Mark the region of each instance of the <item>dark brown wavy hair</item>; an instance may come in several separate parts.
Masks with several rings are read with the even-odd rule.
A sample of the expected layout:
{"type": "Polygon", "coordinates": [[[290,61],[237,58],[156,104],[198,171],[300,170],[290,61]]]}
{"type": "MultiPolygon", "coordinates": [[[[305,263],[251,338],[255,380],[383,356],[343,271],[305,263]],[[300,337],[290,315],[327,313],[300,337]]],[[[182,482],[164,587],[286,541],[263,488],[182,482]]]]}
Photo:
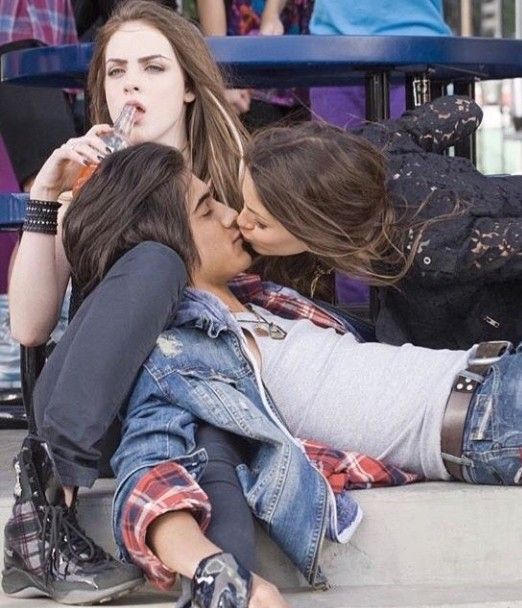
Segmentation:
{"type": "Polygon", "coordinates": [[[334,268],[374,285],[392,285],[399,281],[410,268],[421,233],[416,238],[407,254],[405,247],[412,224],[404,218],[399,218],[388,196],[386,185],[386,160],[382,152],[365,139],[325,123],[308,122],[291,128],[277,127],[258,132],[247,146],[245,154],[245,163],[250,172],[258,194],[265,207],[288,231],[307,245],[310,251],[294,257],[290,266],[283,258],[256,261],[256,269],[265,276],[303,290],[304,285],[296,282],[295,274],[290,277],[285,268],[302,267],[299,281],[310,284],[310,273],[317,276],[329,268],[334,268]]]}
{"type": "Polygon", "coordinates": [[[105,95],[105,54],[107,45],[111,37],[121,26],[130,21],[143,21],[156,29],[168,39],[185,76],[187,88],[195,94],[195,100],[187,105],[186,118],[190,153],[191,171],[202,180],[209,183],[215,197],[222,202],[240,211],[242,202],[238,178],[246,133],[235,113],[225,98],[223,78],[198,28],[168,7],[151,0],[130,0],[119,4],[110,18],[97,33],[92,60],[89,69],[87,87],[91,101],[91,119],[93,123],[111,123],[105,95]]]}
{"type": "Polygon", "coordinates": [[[155,241],[175,250],[185,263],[188,273],[199,263],[199,257],[190,227],[187,205],[187,194],[190,174],[187,170],[181,153],[172,147],[153,143],[143,143],[112,154],[102,161],[92,176],[75,197],[65,215],[63,223],[63,242],[73,277],[85,297],[99,283],[113,264],[126,252],[143,241],[155,241]]]}

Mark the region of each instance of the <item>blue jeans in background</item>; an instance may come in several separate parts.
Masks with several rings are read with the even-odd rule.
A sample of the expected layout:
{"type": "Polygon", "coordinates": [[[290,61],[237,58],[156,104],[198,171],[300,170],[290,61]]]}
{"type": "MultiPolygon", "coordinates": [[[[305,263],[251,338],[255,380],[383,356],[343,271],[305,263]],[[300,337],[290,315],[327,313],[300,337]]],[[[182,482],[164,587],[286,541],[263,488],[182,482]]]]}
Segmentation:
{"type": "Polygon", "coordinates": [[[474,396],[467,416],[463,442],[464,476],[470,483],[505,485],[516,485],[522,482],[522,343],[515,352],[505,356],[495,363],[474,396]]]}

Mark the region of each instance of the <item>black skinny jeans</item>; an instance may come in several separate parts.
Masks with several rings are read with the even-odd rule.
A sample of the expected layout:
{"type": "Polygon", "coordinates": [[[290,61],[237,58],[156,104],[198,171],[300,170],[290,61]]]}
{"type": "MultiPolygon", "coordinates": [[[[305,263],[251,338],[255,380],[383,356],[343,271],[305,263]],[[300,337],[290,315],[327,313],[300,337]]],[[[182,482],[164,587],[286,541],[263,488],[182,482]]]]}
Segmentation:
{"type": "Polygon", "coordinates": [[[145,242],[136,246],[117,261],[94,291],[83,302],[44,367],[36,384],[33,399],[34,414],[39,436],[48,443],[63,485],[91,487],[98,476],[99,445],[129,394],[142,364],[154,347],[157,338],[172,317],[187,279],[184,264],[174,251],[157,243],[145,242]]]}

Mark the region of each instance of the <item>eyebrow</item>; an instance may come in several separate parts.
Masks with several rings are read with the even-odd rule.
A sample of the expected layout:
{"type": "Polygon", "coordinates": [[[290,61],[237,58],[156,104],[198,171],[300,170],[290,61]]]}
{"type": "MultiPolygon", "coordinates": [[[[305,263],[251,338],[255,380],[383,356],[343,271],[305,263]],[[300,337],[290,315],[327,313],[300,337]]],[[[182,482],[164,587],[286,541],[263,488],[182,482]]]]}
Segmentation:
{"type": "Polygon", "coordinates": [[[260,214],[253,209],[247,205],[245,203],[245,207],[247,210],[255,215],[266,223],[269,224],[270,222],[260,214]]]}
{"type": "Polygon", "coordinates": [[[210,198],[211,198],[211,192],[207,190],[206,192],[201,195],[196,203],[192,212],[194,214],[197,212],[201,205],[205,202],[210,198]]]}
{"type": "MultiPolygon", "coordinates": [[[[160,58],[170,61],[171,61],[171,59],[163,55],[159,54],[154,54],[156,55],[151,55],[137,59],[139,63],[145,63],[148,61],[160,58]]],[[[129,62],[128,61],[124,59],[114,58],[110,58],[106,60],[106,63],[112,62],[121,64],[125,64],[129,62]]]]}

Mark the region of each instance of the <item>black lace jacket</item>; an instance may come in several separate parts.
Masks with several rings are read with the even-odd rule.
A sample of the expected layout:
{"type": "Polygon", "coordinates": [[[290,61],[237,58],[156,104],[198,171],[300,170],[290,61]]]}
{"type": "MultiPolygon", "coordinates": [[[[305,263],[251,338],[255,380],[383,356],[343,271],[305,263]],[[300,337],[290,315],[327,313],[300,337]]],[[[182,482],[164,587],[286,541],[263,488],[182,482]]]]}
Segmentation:
{"type": "Polygon", "coordinates": [[[400,119],[365,125],[355,131],[384,150],[389,160],[389,192],[397,208],[415,211],[420,208],[419,218],[428,219],[451,213],[457,203],[463,210],[455,216],[432,224],[424,233],[413,267],[397,288],[374,289],[373,300],[377,339],[394,344],[409,342],[435,348],[466,348],[479,341],[499,339],[509,339],[516,343],[522,340],[522,176],[489,177],[482,174],[466,159],[444,155],[444,151],[459,140],[472,134],[480,124],[482,112],[476,103],[466,98],[451,96],[443,97],[403,115],[400,119]]]}

